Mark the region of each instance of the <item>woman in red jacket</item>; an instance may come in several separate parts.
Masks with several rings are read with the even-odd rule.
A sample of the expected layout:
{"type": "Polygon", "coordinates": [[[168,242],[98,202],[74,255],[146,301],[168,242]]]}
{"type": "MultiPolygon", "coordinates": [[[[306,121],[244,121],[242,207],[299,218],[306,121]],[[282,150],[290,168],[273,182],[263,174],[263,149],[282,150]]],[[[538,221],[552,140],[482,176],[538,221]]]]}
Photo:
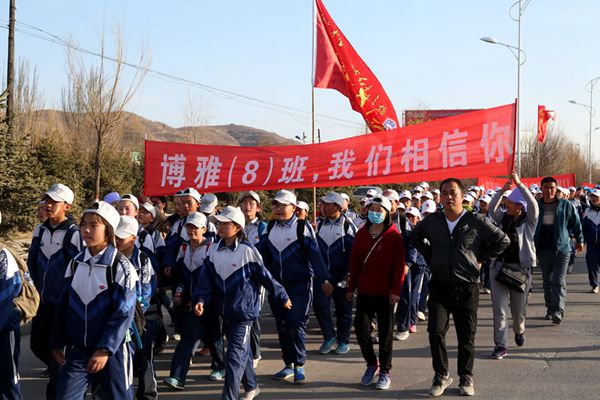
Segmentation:
{"type": "Polygon", "coordinates": [[[371,201],[368,211],[368,221],[357,233],[354,241],[350,258],[350,270],[347,297],[350,302],[356,289],[358,291],[354,324],[355,333],[363,355],[367,363],[367,368],[361,380],[361,385],[368,386],[372,384],[377,374],[379,374],[375,389],[384,390],[388,389],[391,383],[390,371],[392,366],[393,331],[394,327],[393,318],[395,305],[399,300],[405,273],[405,252],[402,237],[393,223],[390,216],[391,203],[386,197],[376,196],[371,201]],[[379,341],[379,362],[374,351],[373,343],[370,333],[371,321],[377,317],[379,341]]]}

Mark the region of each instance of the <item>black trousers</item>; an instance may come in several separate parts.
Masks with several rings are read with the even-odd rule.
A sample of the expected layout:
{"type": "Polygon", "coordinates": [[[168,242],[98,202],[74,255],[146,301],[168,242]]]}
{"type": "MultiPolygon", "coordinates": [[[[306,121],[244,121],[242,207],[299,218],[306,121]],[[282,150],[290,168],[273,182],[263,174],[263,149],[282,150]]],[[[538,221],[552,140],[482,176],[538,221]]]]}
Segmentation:
{"type": "Polygon", "coordinates": [[[57,304],[41,301],[36,315],[32,320],[30,339],[30,347],[34,355],[39,359],[48,367],[49,379],[46,389],[46,399],[51,400],[56,398],[56,385],[60,368],[59,364],[55,361],[51,351],[50,340],[53,327],[55,312],[57,304]]]}
{"type": "Polygon", "coordinates": [[[375,355],[371,333],[371,322],[375,316],[377,319],[379,342],[379,362],[381,373],[388,373],[392,367],[392,361],[394,318],[394,304],[390,303],[389,296],[376,296],[364,295],[359,293],[357,297],[356,312],[354,322],[355,333],[363,356],[369,366],[378,366],[377,356],[375,355]]]}
{"type": "Polygon", "coordinates": [[[477,324],[477,312],[479,304],[479,292],[478,283],[452,284],[431,280],[428,304],[429,315],[428,324],[428,329],[433,368],[436,373],[443,374],[448,373],[448,356],[446,347],[445,336],[449,328],[449,318],[451,314],[454,321],[458,343],[458,350],[457,371],[459,375],[473,375],[473,370],[475,350],[474,344],[477,324]]]}

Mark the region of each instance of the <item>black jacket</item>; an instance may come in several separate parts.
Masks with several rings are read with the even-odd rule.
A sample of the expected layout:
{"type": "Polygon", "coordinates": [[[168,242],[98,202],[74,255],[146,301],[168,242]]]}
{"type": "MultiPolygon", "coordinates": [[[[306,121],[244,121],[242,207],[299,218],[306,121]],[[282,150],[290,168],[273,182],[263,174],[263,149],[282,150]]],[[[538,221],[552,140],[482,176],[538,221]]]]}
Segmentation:
{"type": "Polygon", "coordinates": [[[444,212],[437,212],[428,216],[414,228],[410,235],[411,244],[424,256],[431,271],[431,280],[448,282],[452,284],[463,283],[475,283],[479,281],[479,263],[487,259],[497,257],[510,243],[509,239],[503,231],[495,226],[486,217],[466,211],[450,235],[444,212]]]}

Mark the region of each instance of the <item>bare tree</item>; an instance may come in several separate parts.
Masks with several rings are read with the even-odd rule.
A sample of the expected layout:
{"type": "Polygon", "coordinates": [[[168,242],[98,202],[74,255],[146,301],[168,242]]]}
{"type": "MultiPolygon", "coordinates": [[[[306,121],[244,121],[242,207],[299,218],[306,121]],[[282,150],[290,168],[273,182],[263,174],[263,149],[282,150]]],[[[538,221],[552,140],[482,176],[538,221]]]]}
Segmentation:
{"type": "Polygon", "coordinates": [[[39,132],[36,132],[35,127],[39,115],[35,112],[44,108],[44,102],[41,94],[38,88],[38,81],[39,77],[36,66],[32,70],[27,60],[21,59],[19,65],[17,73],[14,102],[15,106],[15,133],[17,133],[22,137],[30,135],[32,142],[36,142],[39,138],[35,135],[39,132]]]}
{"type": "Polygon", "coordinates": [[[206,98],[198,95],[193,94],[188,90],[185,101],[183,106],[184,122],[190,134],[189,142],[193,144],[198,144],[202,142],[201,139],[202,133],[206,128],[202,128],[208,124],[209,116],[209,107],[206,98]]]}
{"type": "Polygon", "coordinates": [[[142,47],[138,61],[135,65],[126,63],[125,56],[124,40],[121,30],[117,29],[114,38],[114,55],[107,56],[104,34],[101,38],[99,58],[98,63],[86,66],[81,55],[75,50],[77,46],[69,46],[67,53],[67,65],[68,85],[63,92],[63,108],[69,115],[70,122],[77,132],[89,127],[93,132],[94,143],[93,147],[95,194],[96,199],[100,197],[100,183],[103,153],[117,131],[124,116],[124,109],[131,100],[145,77],[149,67],[149,57],[146,48],[142,47]],[[124,75],[124,66],[133,66],[133,75],[127,79],[124,75]]]}

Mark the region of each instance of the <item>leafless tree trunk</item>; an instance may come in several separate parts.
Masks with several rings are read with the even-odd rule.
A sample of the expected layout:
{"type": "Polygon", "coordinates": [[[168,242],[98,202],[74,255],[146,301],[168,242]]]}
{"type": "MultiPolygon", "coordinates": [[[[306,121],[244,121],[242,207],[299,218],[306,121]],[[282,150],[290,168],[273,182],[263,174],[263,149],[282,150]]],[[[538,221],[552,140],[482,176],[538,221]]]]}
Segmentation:
{"type": "Polygon", "coordinates": [[[188,90],[183,109],[184,119],[186,128],[188,128],[190,133],[189,142],[193,144],[198,144],[202,142],[201,138],[203,129],[202,127],[208,125],[209,113],[209,109],[208,104],[205,98],[193,95],[188,90]]]}
{"type": "Polygon", "coordinates": [[[22,137],[29,135],[33,144],[39,139],[35,127],[38,117],[36,111],[41,110],[44,106],[44,102],[41,94],[38,88],[38,80],[39,76],[35,67],[32,70],[28,61],[21,59],[19,63],[14,100],[15,108],[15,131],[22,137]]]}
{"type": "Polygon", "coordinates": [[[70,125],[78,130],[89,127],[93,130],[95,139],[94,148],[94,169],[95,197],[100,199],[100,188],[103,154],[107,146],[111,142],[124,115],[124,109],[131,100],[145,77],[149,66],[149,56],[145,46],[141,49],[139,58],[131,76],[126,78],[124,74],[125,61],[125,51],[122,31],[117,30],[115,34],[114,49],[114,54],[110,56],[106,55],[106,48],[104,34],[101,39],[100,54],[100,59],[97,64],[86,67],[80,55],[70,47],[67,54],[67,65],[68,85],[63,92],[63,110],[67,112],[70,125]]]}

